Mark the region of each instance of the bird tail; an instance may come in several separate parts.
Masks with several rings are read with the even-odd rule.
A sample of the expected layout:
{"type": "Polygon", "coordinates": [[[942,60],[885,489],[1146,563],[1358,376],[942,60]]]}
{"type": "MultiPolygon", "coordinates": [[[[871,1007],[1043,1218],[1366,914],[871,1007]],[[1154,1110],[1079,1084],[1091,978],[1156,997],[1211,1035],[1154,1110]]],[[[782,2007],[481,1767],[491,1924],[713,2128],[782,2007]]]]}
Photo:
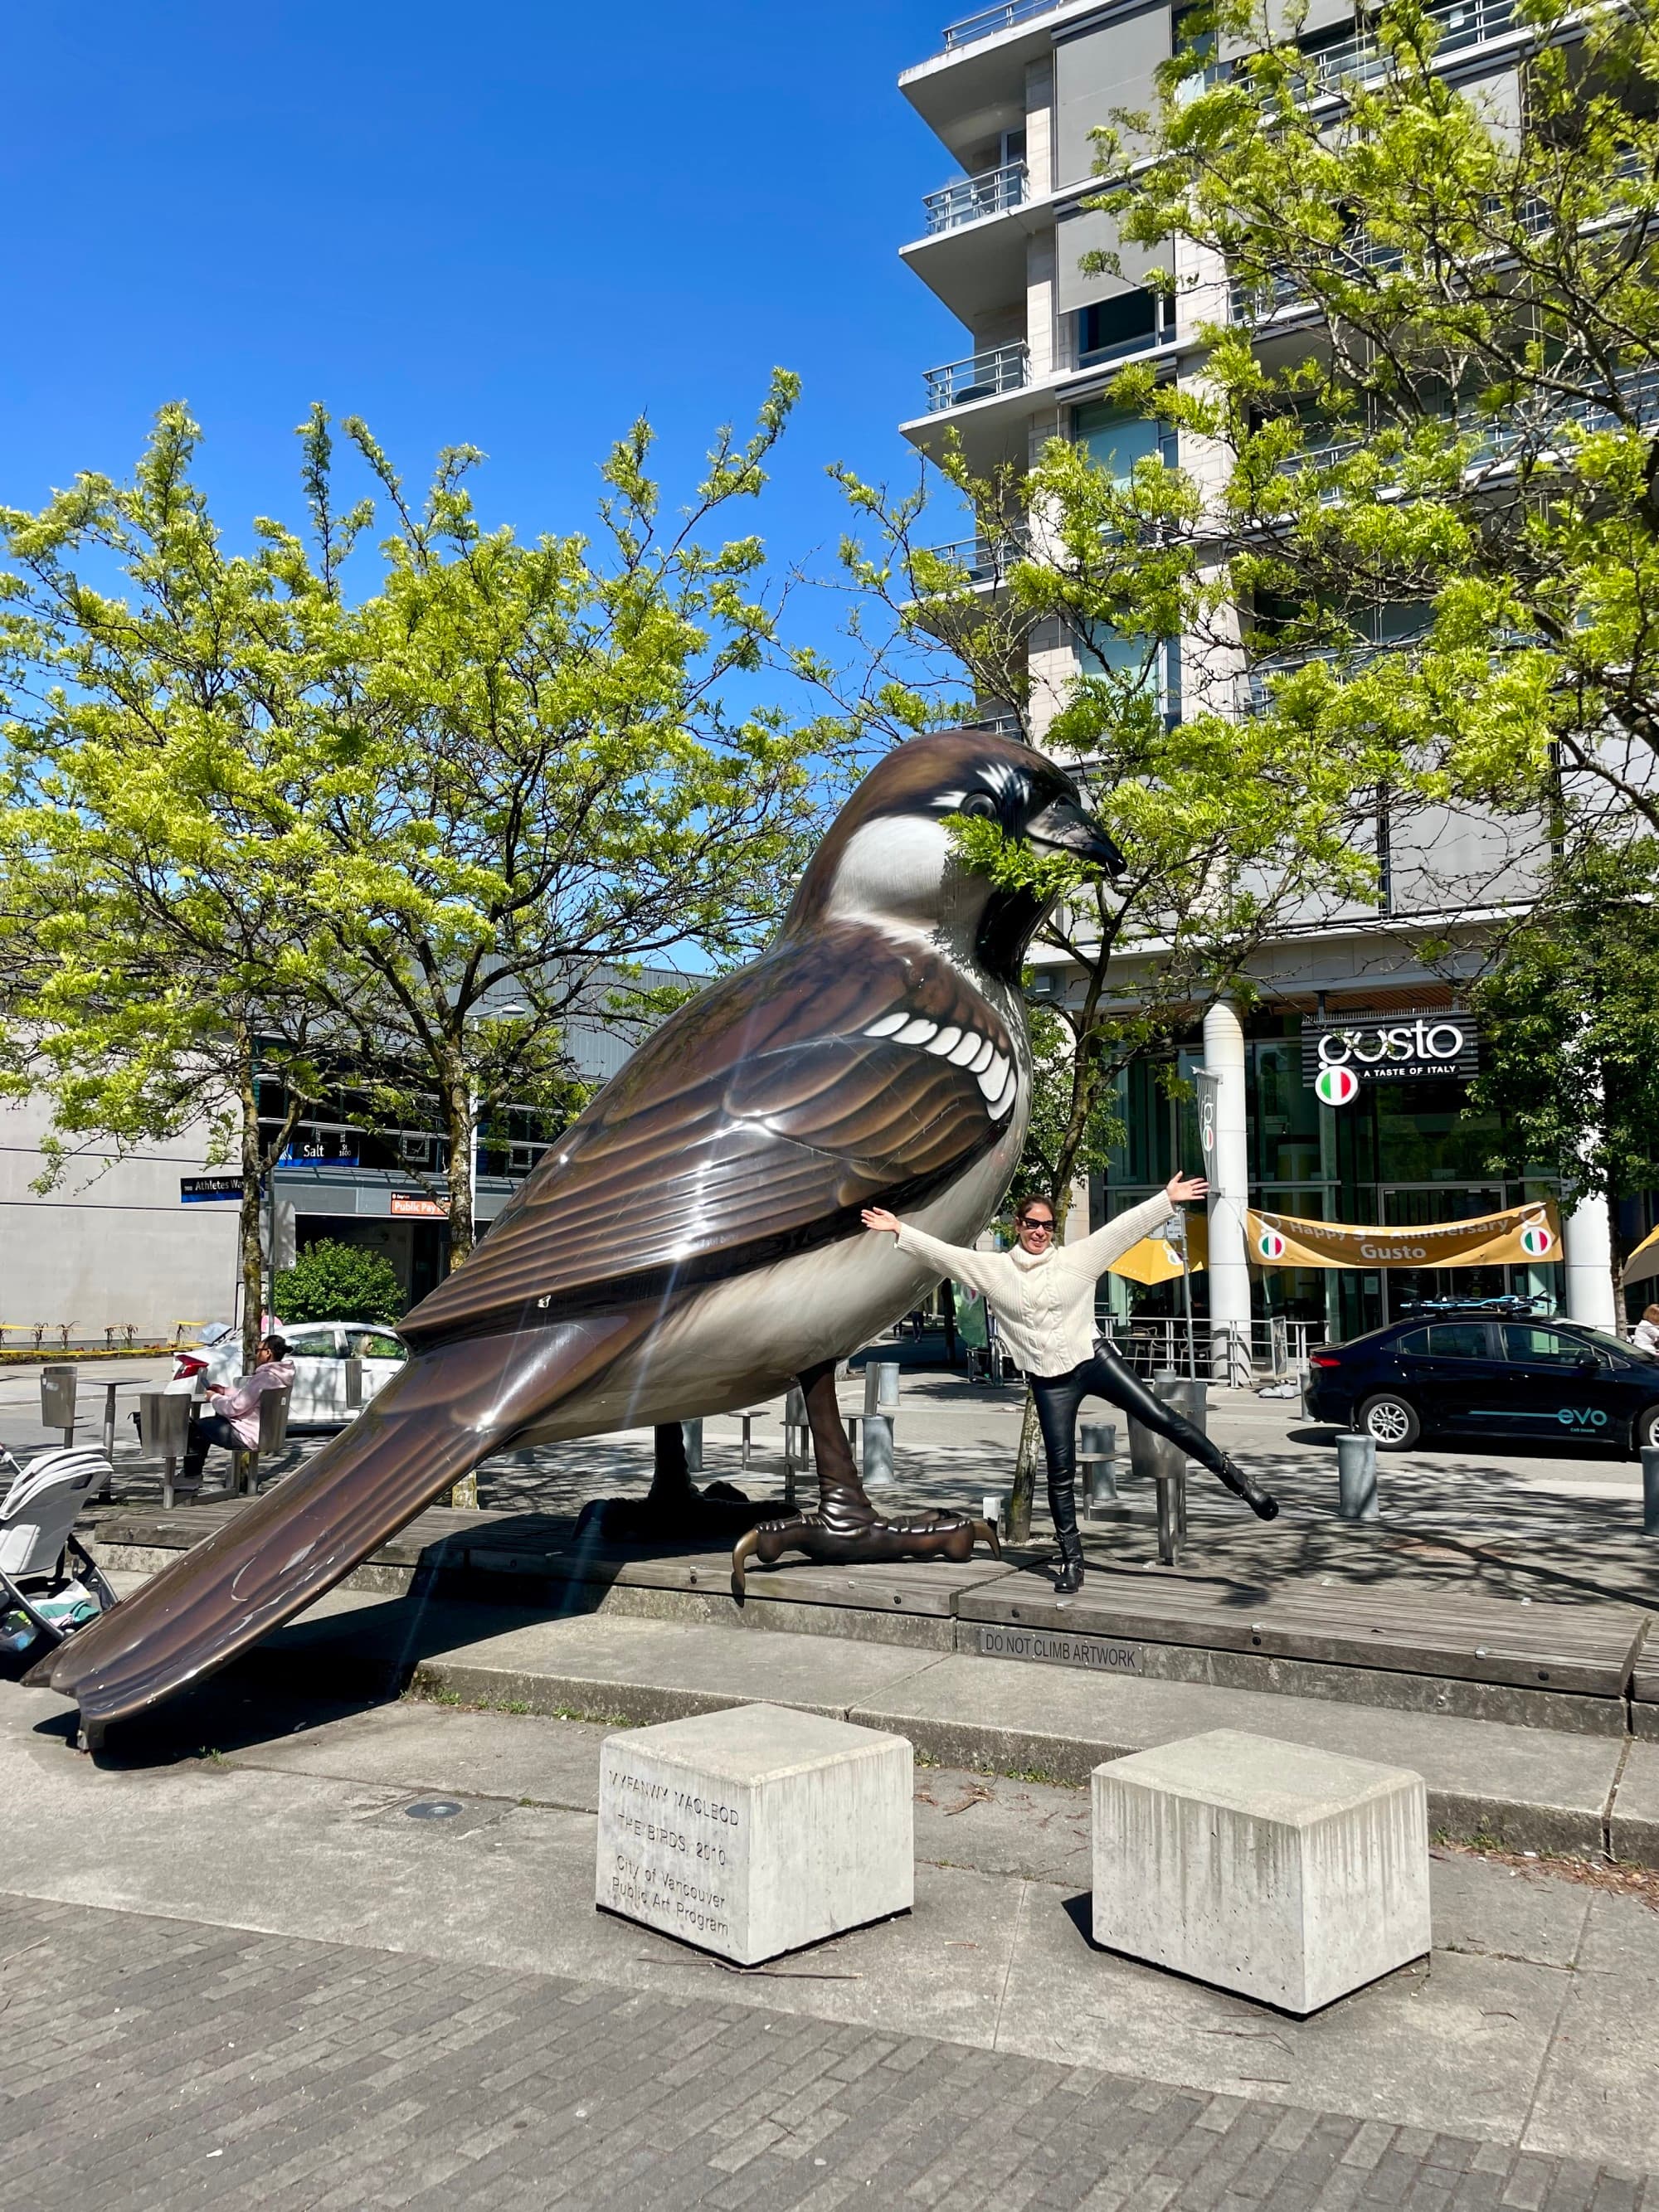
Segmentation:
{"type": "Polygon", "coordinates": [[[513,1435],[607,1365],[638,1332],[631,1316],[612,1313],[526,1334],[461,1339],[419,1355],[374,1398],[358,1419],[176,1563],[40,1660],[25,1680],[75,1698],[89,1731],[144,1710],[208,1674],[325,1594],[407,1522],[513,1435]]]}

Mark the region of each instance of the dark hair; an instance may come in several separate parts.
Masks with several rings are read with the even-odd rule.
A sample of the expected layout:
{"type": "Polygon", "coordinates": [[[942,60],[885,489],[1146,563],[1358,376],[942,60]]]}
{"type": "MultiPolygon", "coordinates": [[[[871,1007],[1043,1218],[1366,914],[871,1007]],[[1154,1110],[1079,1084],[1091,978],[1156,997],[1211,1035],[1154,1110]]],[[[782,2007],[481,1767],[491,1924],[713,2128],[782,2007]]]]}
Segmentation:
{"type": "Polygon", "coordinates": [[[286,1340],[279,1334],[273,1333],[265,1336],[262,1340],[263,1346],[271,1352],[276,1359],[279,1361],[288,1358],[289,1348],[286,1340]]]}
{"type": "Polygon", "coordinates": [[[1047,1207],[1051,1221],[1056,1218],[1056,1211],[1053,1200],[1047,1193],[1040,1190],[1027,1194],[1018,1201],[1015,1210],[1016,1222],[1025,1221],[1030,1207],[1037,1203],[1042,1203],[1047,1207]]]}

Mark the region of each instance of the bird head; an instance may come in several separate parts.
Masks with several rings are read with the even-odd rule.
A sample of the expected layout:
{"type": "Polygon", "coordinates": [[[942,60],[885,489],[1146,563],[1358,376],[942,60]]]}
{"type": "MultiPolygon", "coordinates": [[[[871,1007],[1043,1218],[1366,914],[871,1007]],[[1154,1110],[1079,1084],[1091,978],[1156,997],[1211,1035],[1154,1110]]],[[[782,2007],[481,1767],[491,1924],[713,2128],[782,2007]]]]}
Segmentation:
{"type": "Polygon", "coordinates": [[[1029,943],[1052,901],[1033,890],[1000,888],[963,860],[950,825],[953,817],[985,820],[1040,854],[1069,853],[1116,874],[1124,860],[1110,837],[1086,812],[1073,780],[1058,765],[1027,745],[981,731],[959,730],[918,738],[896,747],[872,768],[837,817],[805,872],[784,928],[788,936],[832,920],[851,920],[934,938],[1003,981],[1017,982],[1029,943]]]}

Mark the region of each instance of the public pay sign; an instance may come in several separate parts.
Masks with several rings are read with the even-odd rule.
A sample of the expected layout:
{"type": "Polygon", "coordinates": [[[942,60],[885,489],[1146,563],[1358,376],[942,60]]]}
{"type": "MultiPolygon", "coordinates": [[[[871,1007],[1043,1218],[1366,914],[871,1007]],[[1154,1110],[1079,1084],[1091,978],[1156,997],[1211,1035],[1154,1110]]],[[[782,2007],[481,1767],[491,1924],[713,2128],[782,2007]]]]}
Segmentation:
{"type": "Polygon", "coordinates": [[[1394,1015],[1304,1018],[1302,1030],[1304,1079],[1325,1105],[1340,1106],[1356,1098],[1362,1083],[1449,1074],[1466,1080],[1478,1072],[1477,1036],[1467,1014],[1440,1011],[1394,1015]]]}
{"type": "Polygon", "coordinates": [[[1404,1227],[1356,1225],[1250,1211],[1246,1214],[1249,1259],[1258,1267],[1295,1268],[1454,1268],[1497,1265],[1522,1266],[1560,1259],[1560,1224],[1553,1202],[1540,1201],[1480,1217],[1404,1227]]]}

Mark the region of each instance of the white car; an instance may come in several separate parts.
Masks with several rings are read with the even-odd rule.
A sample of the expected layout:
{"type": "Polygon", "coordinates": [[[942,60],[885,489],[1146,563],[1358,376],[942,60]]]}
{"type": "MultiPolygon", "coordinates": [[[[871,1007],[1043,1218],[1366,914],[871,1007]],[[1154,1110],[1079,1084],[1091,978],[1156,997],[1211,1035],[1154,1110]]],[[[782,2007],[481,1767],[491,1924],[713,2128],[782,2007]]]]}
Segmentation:
{"type": "MultiPolygon", "coordinates": [[[[387,1328],[356,1322],[296,1323],[282,1330],[295,1370],[288,1421],[290,1428],[339,1427],[355,1419],[357,1409],[347,1405],[347,1361],[355,1358],[362,1360],[362,1398],[364,1404],[397,1373],[410,1355],[399,1340],[387,1328]]],[[[228,1333],[216,1340],[176,1352],[170,1390],[204,1398],[208,1384],[233,1385],[245,1370],[240,1334],[228,1333]]]]}

